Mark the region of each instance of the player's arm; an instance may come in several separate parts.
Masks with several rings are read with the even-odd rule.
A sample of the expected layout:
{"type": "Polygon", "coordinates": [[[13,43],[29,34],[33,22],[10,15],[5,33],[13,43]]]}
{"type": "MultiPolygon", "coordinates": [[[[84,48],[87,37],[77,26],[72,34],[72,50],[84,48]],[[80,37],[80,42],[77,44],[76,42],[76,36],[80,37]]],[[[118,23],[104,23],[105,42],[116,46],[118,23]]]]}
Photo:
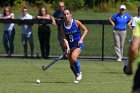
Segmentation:
{"type": "Polygon", "coordinates": [[[135,25],[136,27],[136,22],[135,18],[136,17],[132,18],[132,23],[131,24],[132,28],[133,29],[131,30],[133,34],[134,30],[135,25]]]}
{"type": "Polygon", "coordinates": [[[87,28],[83,25],[80,21],[76,20],[76,24],[78,28],[79,27],[82,31],[83,29],[83,33],[78,43],[79,46],[83,41],[83,40],[87,34],[88,32],[87,28]]]}
{"type": "Polygon", "coordinates": [[[63,29],[62,25],[60,26],[60,30],[64,43],[64,44],[66,48],[66,52],[67,54],[70,53],[70,48],[67,40],[63,29]]]}
{"type": "Polygon", "coordinates": [[[132,21],[132,17],[128,22],[127,24],[131,31],[132,31],[132,26],[131,25],[132,21]]]}

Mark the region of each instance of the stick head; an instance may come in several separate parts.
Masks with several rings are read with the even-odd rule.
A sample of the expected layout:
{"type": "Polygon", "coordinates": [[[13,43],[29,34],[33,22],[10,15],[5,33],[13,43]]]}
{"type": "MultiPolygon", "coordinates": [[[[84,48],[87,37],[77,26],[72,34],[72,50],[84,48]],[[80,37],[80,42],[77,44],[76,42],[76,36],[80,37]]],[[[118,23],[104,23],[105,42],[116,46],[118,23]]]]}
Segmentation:
{"type": "Polygon", "coordinates": [[[46,70],[44,64],[42,67],[43,72],[44,71],[46,70]]]}

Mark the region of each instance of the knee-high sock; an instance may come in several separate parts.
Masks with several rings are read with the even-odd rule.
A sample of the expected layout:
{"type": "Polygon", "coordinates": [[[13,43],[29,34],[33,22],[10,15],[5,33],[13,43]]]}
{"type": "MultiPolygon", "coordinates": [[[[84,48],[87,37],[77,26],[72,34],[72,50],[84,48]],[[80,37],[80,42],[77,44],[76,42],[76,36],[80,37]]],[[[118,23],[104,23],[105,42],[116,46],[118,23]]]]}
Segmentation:
{"type": "Polygon", "coordinates": [[[76,76],[76,72],[77,74],[75,67],[74,66],[70,66],[71,69],[75,76],[76,76]]]}
{"type": "Polygon", "coordinates": [[[76,73],[80,73],[80,62],[77,60],[74,64],[75,70],[76,68],[76,73]]]}

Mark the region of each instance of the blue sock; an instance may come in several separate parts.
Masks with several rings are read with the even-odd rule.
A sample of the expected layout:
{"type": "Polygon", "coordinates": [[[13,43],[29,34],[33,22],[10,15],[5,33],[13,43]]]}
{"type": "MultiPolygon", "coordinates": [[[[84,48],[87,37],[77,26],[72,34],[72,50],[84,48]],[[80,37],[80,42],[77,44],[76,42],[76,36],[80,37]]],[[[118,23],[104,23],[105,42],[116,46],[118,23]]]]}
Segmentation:
{"type": "Polygon", "coordinates": [[[74,66],[70,66],[71,69],[75,76],[76,76],[76,70],[74,66]]]}
{"type": "Polygon", "coordinates": [[[76,73],[80,73],[80,62],[77,60],[74,64],[75,70],[76,68],[76,73]]]}

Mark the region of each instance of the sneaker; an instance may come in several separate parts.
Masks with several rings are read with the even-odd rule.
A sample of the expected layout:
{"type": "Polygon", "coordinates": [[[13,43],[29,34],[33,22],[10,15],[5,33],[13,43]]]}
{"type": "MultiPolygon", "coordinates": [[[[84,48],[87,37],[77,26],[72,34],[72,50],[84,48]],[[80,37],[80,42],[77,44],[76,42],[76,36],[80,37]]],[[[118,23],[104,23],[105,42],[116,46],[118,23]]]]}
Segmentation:
{"type": "Polygon", "coordinates": [[[119,58],[115,61],[121,62],[122,60],[123,59],[119,58]]]}
{"type": "Polygon", "coordinates": [[[75,85],[76,84],[80,82],[78,80],[74,80],[75,85]]]}
{"type": "Polygon", "coordinates": [[[82,72],[81,72],[77,74],[76,79],[78,81],[80,81],[82,78],[82,72]]]}

